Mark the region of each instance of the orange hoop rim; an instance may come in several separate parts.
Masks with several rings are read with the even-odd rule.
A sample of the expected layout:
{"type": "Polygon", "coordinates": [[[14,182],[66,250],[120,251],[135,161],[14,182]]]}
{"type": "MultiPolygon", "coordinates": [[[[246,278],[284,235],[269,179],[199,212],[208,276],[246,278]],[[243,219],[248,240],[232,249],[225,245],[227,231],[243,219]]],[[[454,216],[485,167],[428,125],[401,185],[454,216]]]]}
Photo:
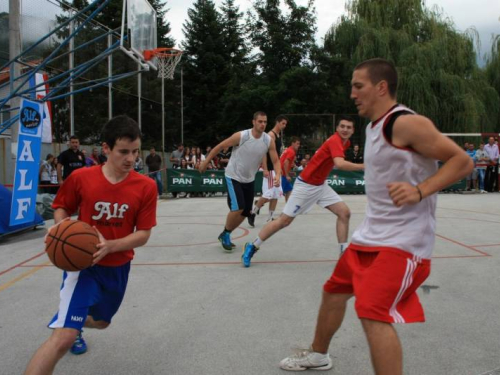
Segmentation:
{"type": "Polygon", "coordinates": [[[175,57],[181,55],[182,55],[183,51],[173,48],[163,47],[162,47],[150,50],[145,50],[143,54],[146,61],[149,61],[155,57],[160,57],[158,58],[167,57],[175,57]]]}

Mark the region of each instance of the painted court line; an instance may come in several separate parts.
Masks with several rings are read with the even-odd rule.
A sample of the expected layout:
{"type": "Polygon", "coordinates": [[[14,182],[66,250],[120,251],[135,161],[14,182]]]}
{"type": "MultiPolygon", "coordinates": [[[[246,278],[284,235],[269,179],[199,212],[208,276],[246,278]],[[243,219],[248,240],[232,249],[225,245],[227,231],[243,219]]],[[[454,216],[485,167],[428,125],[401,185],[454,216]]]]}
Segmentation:
{"type": "MultiPolygon", "coordinates": [[[[0,292],[1,292],[6,289],[13,285],[19,281],[35,273],[46,266],[50,264],[50,262],[47,262],[42,265],[34,266],[33,265],[34,268],[7,282],[7,283],[0,285],[0,292]]],[[[26,267],[28,266],[23,266],[26,267]]]]}

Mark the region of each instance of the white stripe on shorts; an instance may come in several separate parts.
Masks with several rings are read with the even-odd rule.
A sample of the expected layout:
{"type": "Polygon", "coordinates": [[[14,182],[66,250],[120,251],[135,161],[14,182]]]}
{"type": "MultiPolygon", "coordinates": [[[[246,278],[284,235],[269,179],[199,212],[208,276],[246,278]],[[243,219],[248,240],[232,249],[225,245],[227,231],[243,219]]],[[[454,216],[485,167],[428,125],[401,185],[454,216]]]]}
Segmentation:
{"type": "Polygon", "coordinates": [[[65,280],[62,288],[60,291],[60,301],[59,310],[57,316],[57,320],[50,324],[48,328],[60,328],[64,327],[71,300],[79,278],[80,270],[75,272],[67,272],[67,276],[65,280]]]}
{"type": "Polygon", "coordinates": [[[389,312],[393,318],[395,323],[405,323],[405,320],[397,310],[396,306],[401,300],[405,292],[411,285],[413,281],[413,275],[417,267],[417,262],[411,259],[407,259],[407,265],[404,277],[402,281],[401,287],[397,295],[395,300],[392,305],[389,312]]]}

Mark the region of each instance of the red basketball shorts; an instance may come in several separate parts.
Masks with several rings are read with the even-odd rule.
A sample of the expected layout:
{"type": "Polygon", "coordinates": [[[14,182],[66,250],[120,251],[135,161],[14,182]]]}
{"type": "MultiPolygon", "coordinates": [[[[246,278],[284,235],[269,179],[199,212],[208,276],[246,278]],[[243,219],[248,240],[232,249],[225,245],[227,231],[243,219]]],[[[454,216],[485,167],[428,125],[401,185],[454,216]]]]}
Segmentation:
{"type": "Polygon", "coordinates": [[[407,252],[392,248],[369,248],[369,250],[354,250],[350,245],[338,262],[331,277],[324,285],[324,291],[328,293],[355,294],[355,309],[359,318],[363,318],[390,323],[409,323],[425,321],[424,312],[416,292],[419,286],[423,283],[430,273],[430,260],[417,258],[407,252]]]}

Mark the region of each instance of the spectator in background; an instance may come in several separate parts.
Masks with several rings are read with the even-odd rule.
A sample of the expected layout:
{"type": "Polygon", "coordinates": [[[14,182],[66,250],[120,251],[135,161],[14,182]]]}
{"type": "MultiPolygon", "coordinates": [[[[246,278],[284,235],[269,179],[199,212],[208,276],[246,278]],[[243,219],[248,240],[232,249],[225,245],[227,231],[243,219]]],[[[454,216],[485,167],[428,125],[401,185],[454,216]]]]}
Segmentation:
{"type": "Polygon", "coordinates": [[[227,147],[228,148],[225,148],[217,155],[218,159],[218,166],[220,170],[225,170],[229,162],[229,160],[231,156],[231,148],[227,147]]]}
{"type": "Polygon", "coordinates": [[[200,147],[196,147],[195,151],[194,160],[195,165],[195,169],[197,169],[199,168],[196,168],[196,165],[199,161],[200,163],[205,160],[205,155],[202,154],[201,149],[200,147]]]}
{"type": "Polygon", "coordinates": [[[181,159],[182,159],[184,151],[184,146],[182,143],[178,145],[176,150],[172,152],[170,159],[170,161],[172,164],[172,168],[176,169],[180,168],[181,159]]]}
{"type": "Polygon", "coordinates": [[[156,152],[154,146],[150,150],[150,154],[146,158],[146,164],[148,168],[149,173],[149,177],[156,181],[157,186],[158,194],[161,197],[163,188],[162,183],[161,172],[162,160],[160,156],[156,152]]]}
{"type": "Polygon", "coordinates": [[[80,145],[78,137],[74,136],[70,137],[69,149],[61,153],[58,157],[57,173],[58,177],[58,183],[62,184],[65,179],[67,179],[74,170],[81,168],[85,166],[85,157],[79,149],[80,145]]]}
{"type": "MultiPolygon", "coordinates": [[[[477,170],[474,168],[471,173],[471,174],[467,176],[466,181],[467,179],[467,191],[475,190],[477,186],[477,170]]],[[[468,144],[468,149],[466,152],[469,156],[475,163],[476,159],[475,157],[476,155],[476,149],[475,151],[473,142],[468,144]]]]}
{"type": "Polygon", "coordinates": [[[297,171],[302,171],[307,165],[307,160],[305,158],[300,161],[300,165],[297,167],[297,171]]]}
{"type": "MultiPolygon", "coordinates": [[[[186,165],[190,167],[189,169],[193,169],[194,167],[194,163],[193,158],[191,154],[190,149],[189,147],[185,147],[184,150],[182,158],[186,163],[186,165]]],[[[181,169],[185,169],[187,168],[183,168],[181,164],[181,169]]]]}
{"type": "Polygon", "coordinates": [[[54,158],[53,154],[48,153],[45,160],[41,163],[39,171],[39,184],[44,186],[39,187],[40,193],[51,193],[51,186],[50,188],[51,180],[52,171],[54,168],[53,164],[54,158]]]}
{"type": "Polygon", "coordinates": [[[97,164],[103,164],[107,162],[107,156],[105,154],[103,149],[101,147],[101,151],[99,155],[98,154],[98,159],[99,163],[97,164]]]}
{"type": "Polygon", "coordinates": [[[51,167],[50,178],[50,184],[52,185],[50,189],[50,193],[53,194],[57,194],[59,188],[57,170],[57,166],[58,162],[56,157],[54,157],[51,164],[52,168],[51,167]]]}
{"type": "Polygon", "coordinates": [[[498,169],[499,149],[497,144],[496,146],[494,137],[489,137],[487,146],[486,144],[484,149],[488,155],[489,160],[489,164],[486,170],[485,179],[485,190],[488,192],[498,191],[498,169]]]}
{"type": "Polygon", "coordinates": [[[137,157],[134,163],[134,170],[139,173],[143,173],[142,172],[144,168],[144,164],[142,158],[138,154],[137,157]]]}
{"type": "Polygon", "coordinates": [[[468,142],[464,142],[463,148],[465,152],[466,150],[466,153],[469,149],[469,144],[468,142]]]}
{"type": "Polygon", "coordinates": [[[311,158],[310,154],[305,154],[304,159],[306,160],[306,164],[308,164],[311,158]]]}
{"type": "Polygon", "coordinates": [[[363,164],[364,162],[363,158],[363,154],[360,150],[360,146],[357,144],[353,145],[353,149],[349,149],[346,156],[347,156],[346,160],[356,164],[363,164]]]}
{"type": "Polygon", "coordinates": [[[95,165],[99,165],[101,164],[99,158],[99,151],[98,147],[94,147],[90,156],[90,158],[94,161],[95,165]]]}
{"type": "Polygon", "coordinates": [[[484,144],[485,143],[481,142],[479,147],[476,151],[475,156],[475,168],[477,171],[477,177],[479,188],[480,193],[487,193],[485,189],[485,177],[486,169],[489,164],[489,159],[488,155],[484,149],[484,144]]]}
{"type": "Polygon", "coordinates": [[[87,151],[84,149],[81,150],[81,151],[84,156],[85,163],[85,167],[91,167],[97,165],[94,160],[90,157],[87,156],[87,151]]]}

